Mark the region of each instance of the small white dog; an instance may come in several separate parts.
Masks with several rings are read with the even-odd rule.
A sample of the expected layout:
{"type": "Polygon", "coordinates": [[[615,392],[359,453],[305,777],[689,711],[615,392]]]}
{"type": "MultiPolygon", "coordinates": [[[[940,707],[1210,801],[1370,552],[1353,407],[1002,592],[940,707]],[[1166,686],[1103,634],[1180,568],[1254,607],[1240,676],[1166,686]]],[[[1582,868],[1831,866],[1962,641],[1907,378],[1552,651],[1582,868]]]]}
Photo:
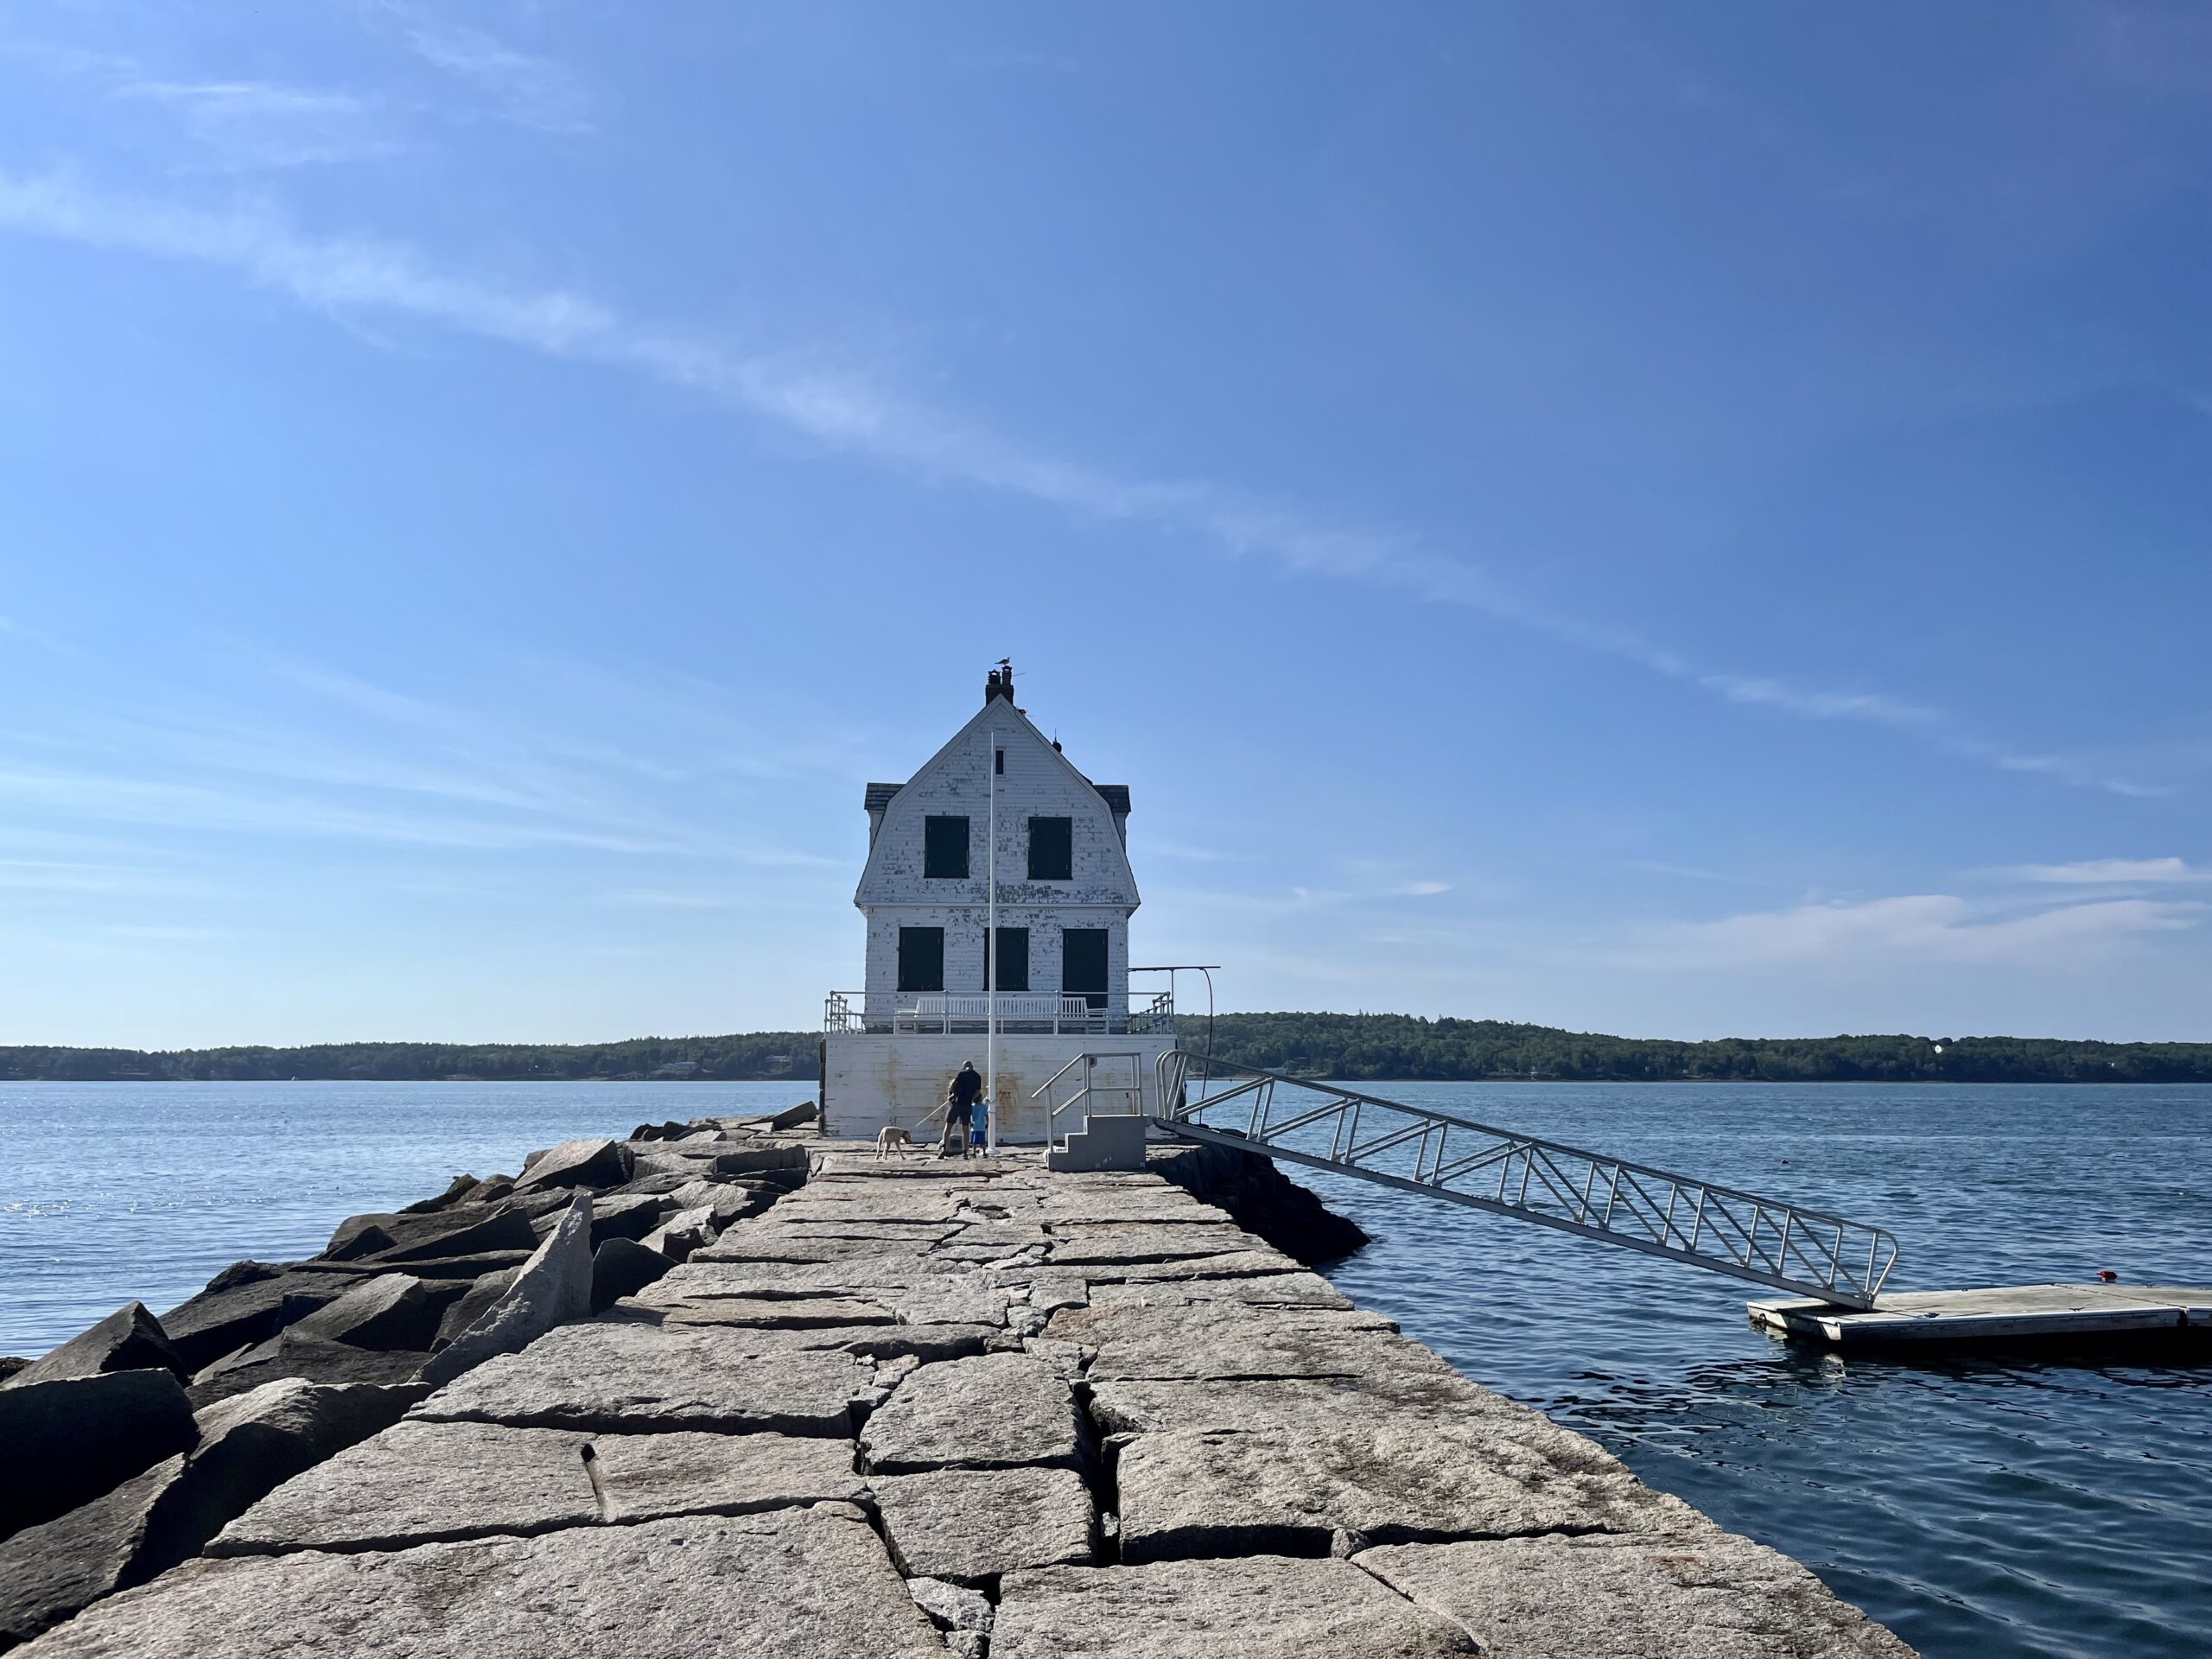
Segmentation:
{"type": "Polygon", "coordinates": [[[885,1126],[880,1129],[875,1141],[876,1155],[880,1159],[889,1156],[894,1152],[911,1150],[912,1143],[911,1134],[904,1128],[894,1124],[885,1126]]]}

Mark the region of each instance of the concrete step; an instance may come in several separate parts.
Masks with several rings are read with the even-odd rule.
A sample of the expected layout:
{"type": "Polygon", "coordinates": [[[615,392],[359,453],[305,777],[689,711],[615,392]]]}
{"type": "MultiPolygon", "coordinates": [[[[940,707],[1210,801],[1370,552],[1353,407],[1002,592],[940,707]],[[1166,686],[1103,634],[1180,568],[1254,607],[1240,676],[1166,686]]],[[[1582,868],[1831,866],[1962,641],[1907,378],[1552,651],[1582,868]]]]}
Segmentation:
{"type": "Polygon", "coordinates": [[[1058,1171],[1143,1170],[1148,1119],[1136,1113],[1088,1116],[1082,1129],[1070,1134],[1062,1146],[1050,1149],[1046,1155],[1047,1168],[1058,1171]]]}

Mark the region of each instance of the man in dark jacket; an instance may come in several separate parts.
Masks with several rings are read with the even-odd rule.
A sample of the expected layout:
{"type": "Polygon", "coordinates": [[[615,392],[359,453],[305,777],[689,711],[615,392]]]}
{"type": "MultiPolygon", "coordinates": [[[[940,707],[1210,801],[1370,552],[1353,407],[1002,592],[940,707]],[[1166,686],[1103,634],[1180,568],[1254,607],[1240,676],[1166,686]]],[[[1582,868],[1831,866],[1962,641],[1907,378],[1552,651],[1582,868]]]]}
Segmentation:
{"type": "Polygon", "coordinates": [[[943,1153],[950,1156],[955,1148],[964,1154],[972,1131],[975,1107],[983,1090],[983,1079],[969,1059],[952,1080],[948,1107],[948,1116],[943,1153]]]}

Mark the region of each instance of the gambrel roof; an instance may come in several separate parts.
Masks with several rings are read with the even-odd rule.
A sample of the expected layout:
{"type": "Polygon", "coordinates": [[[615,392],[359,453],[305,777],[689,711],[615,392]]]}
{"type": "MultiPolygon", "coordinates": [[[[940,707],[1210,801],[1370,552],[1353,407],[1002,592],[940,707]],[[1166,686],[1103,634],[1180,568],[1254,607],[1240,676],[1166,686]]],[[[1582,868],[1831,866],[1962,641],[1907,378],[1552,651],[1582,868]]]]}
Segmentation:
{"type": "MultiPolygon", "coordinates": [[[[863,804],[870,819],[870,852],[855,898],[857,903],[910,902],[903,892],[893,897],[893,869],[916,849],[905,848],[905,837],[919,838],[920,823],[908,822],[895,856],[880,844],[885,830],[918,812],[941,811],[942,789],[935,781],[952,768],[956,778],[982,753],[978,734],[986,729],[998,732],[1001,747],[1011,740],[1043,764],[1041,771],[1028,771],[1024,795],[1043,787],[1056,804],[1046,810],[1064,811],[1075,807],[1080,818],[1096,812],[1098,829],[1110,836],[1110,873],[1093,868],[1090,897],[1059,892],[1052,896],[1058,901],[1135,906],[1140,901],[1126,855],[1126,818],[1130,808],[1127,785],[1094,784],[1069,761],[1056,742],[1046,736],[1009,698],[992,697],[903,785],[874,781],[867,785],[863,804]],[[909,791],[927,785],[920,793],[933,804],[918,807],[909,791]]],[[[939,901],[969,902],[949,889],[932,888],[939,901]]],[[[979,774],[957,788],[980,790],[988,780],[979,774]]],[[[1001,790],[1001,809],[1009,804],[1007,790],[1001,790]]],[[[1041,892],[1027,902],[1047,902],[1041,892]]]]}

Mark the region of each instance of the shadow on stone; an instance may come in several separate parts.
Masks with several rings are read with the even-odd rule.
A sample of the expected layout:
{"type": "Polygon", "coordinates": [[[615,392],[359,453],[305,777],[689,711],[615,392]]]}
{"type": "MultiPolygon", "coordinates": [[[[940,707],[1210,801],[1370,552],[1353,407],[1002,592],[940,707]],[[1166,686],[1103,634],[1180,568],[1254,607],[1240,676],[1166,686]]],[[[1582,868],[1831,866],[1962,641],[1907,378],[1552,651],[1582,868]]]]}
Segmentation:
{"type": "Polygon", "coordinates": [[[140,1370],[31,1383],[0,1391],[0,1446],[6,1447],[7,1479],[0,1484],[0,1537],[48,1521],[91,1500],[157,1462],[193,1445],[197,1434],[189,1402],[176,1377],[164,1370],[140,1370]]]}

